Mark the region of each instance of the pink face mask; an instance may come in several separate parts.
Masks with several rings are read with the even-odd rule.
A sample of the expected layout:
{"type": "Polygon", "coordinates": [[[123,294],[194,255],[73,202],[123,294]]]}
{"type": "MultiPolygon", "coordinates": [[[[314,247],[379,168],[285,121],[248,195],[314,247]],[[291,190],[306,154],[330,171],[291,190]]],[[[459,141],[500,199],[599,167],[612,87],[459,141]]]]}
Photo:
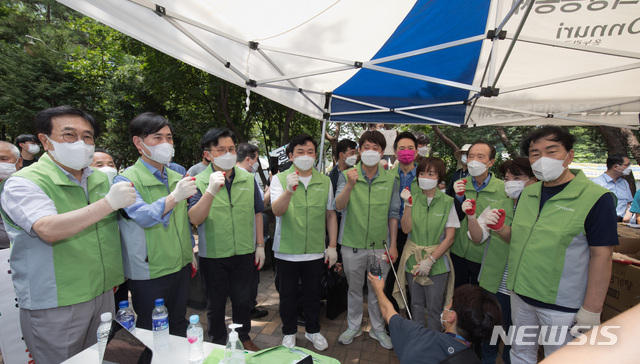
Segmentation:
{"type": "Polygon", "coordinates": [[[407,165],[414,161],[416,152],[415,150],[405,149],[406,150],[401,150],[397,152],[399,162],[405,165],[407,165]]]}

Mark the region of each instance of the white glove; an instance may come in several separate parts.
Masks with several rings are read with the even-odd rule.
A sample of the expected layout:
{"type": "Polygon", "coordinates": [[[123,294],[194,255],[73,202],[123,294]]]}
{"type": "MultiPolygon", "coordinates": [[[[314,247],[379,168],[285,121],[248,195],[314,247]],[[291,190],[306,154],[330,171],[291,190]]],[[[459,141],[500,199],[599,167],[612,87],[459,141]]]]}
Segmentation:
{"type": "Polygon", "coordinates": [[[293,193],[296,189],[299,183],[299,177],[298,172],[294,172],[296,173],[291,173],[286,177],[287,185],[287,190],[293,193]]]}
{"type": "Polygon", "coordinates": [[[453,188],[455,193],[459,196],[463,196],[465,191],[467,181],[465,180],[467,179],[462,179],[464,180],[460,180],[454,183],[453,188]]]}
{"type": "Polygon", "coordinates": [[[179,202],[185,199],[194,195],[197,191],[195,181],[195,177],[185,177],[177,183],[176,187],[171,193],[171,194],[176,202],[179,202]]]}
{"type": "Polygon", "coordinates": [[[206,190],[206,192],[210,193],[214,197],[217,193],[225,183],[225,172],[218,171],[211,174],[209,180],[209,184],[206,190]]]}
{"type": "Polygon", "coordinates": [[[476,213],[476,207],[475,200],[470,199],[466,199],[462,204],[461,208],[465,214],[471,218],[475,218],[476,216],[475,211],[476,213]]]}
{"type": "Polygon", "coordinates": [[[600,325],[600,313],[595,313],[588,311],[582,307],[581,307],[575,316],[574,321],[574,326],[578,326],[577,331],[581,334],[583,334],[590,330],[594,327],[600,325]]]}
{"type": "Polygon", "coordinates": [[[337,251],[336,247],[328,247],[325,251],[324,258],[324,262],[328,264],[328,268],[330,268],[336,263],[338,258],[337,251]]]}
{"type": "Polygon", "coordinates": [[[105,198],[113,210],[117,210],[128,206],[134,203],[136,199],[137,194],[132,182],[123,181],[113,184],[105,197],[105,198]]]}
{"type": "Polygon", "coordinates": [[[405,206],[412,206],[412,200],[411,193],[409,189],[410,188],[406,188],[404,189],[403,189],[400,195],[403,200],[404,200],[405,206]]]}
{"type": "Polygon", "coordinates": [[[265,260],[265,253],[264,246],[258,246],[257,248],[256,246],[255,256],[255,260],[254,265],[256,266],[257,270],[261,270],[264,264],[265,260]]]}
{"type": "Polygon", "coordinates": [[[412,271],[411,271],[414,276],[428,276],[432,267],[434,263],[431,259],[431,256],[426,259],[423,260],[413,267],[412,271]]]}

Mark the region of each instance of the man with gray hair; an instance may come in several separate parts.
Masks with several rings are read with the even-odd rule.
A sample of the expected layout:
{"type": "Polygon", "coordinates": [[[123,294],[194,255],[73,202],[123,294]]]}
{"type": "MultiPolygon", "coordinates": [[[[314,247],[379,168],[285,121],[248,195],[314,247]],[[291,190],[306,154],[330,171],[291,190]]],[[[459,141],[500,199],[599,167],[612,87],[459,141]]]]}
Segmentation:
{"type": "MultiPolygon", "coordinates": [[[[0,141],[0,182],[2,182],[12,174],[21,169],[23,161],[18,148],[14,145],[5,141],[0,141]]],[[[10,241],[3,223],[0,219],[0,250],[10,248],[10,241]]]]}

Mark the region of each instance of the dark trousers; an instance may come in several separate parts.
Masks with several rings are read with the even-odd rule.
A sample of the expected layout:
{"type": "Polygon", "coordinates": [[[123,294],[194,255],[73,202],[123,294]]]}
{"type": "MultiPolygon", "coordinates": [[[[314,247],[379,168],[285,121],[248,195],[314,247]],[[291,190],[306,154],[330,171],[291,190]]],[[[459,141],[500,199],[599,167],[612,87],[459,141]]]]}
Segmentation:
{"type": "Polygon", "coordinates": [[[320,308],[320,283],[323,270],[323,259],[300,262],[293,262],[277,259],[277,265],[279,279],[280,313],[283,324],[283,334],[288,335],[297,333],[297,324],[298,300],[297,296],[299,284],[301,281],[302,291],[302,303],[306,323],[305,328],[306,332],[311,334],[320,332],[319,318],[320,308]]]}
{"type": "MultiPolygon", "coordinates": [[[[511,301],[510,296],[499,292],[493,294],[500,304],[502,313],[502,325],[505,331],[508,332],[509,328],[512,324],[511,313],[511,301]]],[[[499,350],[499,342],[494,345],[490,345],[488,340],[482,342],[482,363],[485,364],[495,363],[499,350]]],[[[502,358],[504,364],[510,364],[510,353],[511,345],[505,345],[504,346],[502,358]]]]}
{"type": "Polygon", "coordinates": [[[452,253],[450,255],[452,263],[454,267],[455,273],[455,286],[456,288],[462,285],[467,284],[478,285],[478,277],[481,267],[480,263],[473,262],[461,257],[460,257],[452,253]]]}
{"type": "Polygon", "coordinates": [[[186,319],[186,305],[189,293],[189,281],[191,269],[191,264],[188,264],[177,272],[153,279],[147,280],[128,280],[128,286],[132,299],[132,305],[134,310],[138,316],[136,323],[136,327],[152,330],[152,312],[155,306],[155,300],[159,298],[163,298],[168,311],[169,323],[169,331],[171,335],[186,337],[186,331],[188,323],[186,319]]]}
{"type": "Polygon", "coordinates": [[[253,280],[251,288],[251,310],[255,309],[257,305],[257,300],[258,288],[260,281],[260,273],[261,272],[256,269],[254,269],[253,280]]]}
{"type": "Polygon", "coordinates": [[[254,253],[223,258],[199,258],[201,273],[204,285],[207,302],[208,334],[214,344],[226,345],[227,337],[227,330],[225,322],[225,310],[227,297],[230,297],[232,306],[232,322],[243,325],[237,330],[241,343],[250,340],[249,333],[251,326],[251,290],[255,268],[254,263],[254,253]]]}
{"type": "MultiPolygon", "coordinates": [[[[401,255],[402,256],[404,247],[407,241],[408,235],[403,233],[401,229],[398,229],[397,239],[397,243],[398,257],[396,257],[396,261],[394,264],[395,271],[402,275],[404,271],[404,267],[400,268],[399,265],[401,255]]],[[[392,295],[394,285],[396,281],[395,277],[392,273],[387,275],[387,279],[385,283],[384,291],[385,295],[391,302],[396,312],[399,312],[399,308],[398,304],[395,299],[392,295]]],[[[411,303],[411,299],[408,291],[405,287],[401,287],[403,291],[406,295],[407,303],[410,307],[411,303]]]]}

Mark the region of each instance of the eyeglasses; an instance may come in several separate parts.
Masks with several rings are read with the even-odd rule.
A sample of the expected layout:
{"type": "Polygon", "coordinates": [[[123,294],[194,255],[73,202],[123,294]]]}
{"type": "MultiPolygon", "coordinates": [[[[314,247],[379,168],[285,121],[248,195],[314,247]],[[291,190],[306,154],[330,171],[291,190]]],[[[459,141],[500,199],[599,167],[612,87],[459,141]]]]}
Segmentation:
{"type": "Polygon", "coordinates": [[[214,151],[221,155],[223,154],[230,153],[234,153],[235,151],[235,147],[230,147],[226,148],[222,147],[216,147],[208,149],[203,149],[206,151],[210,151],[208,152],[214,151]]]}
{"type": "MultiPolygon", "coordinates": [[[[72,131],[67,131],[60,134],[66,143],[74,143],[79,140],[79,138],[78,134],[72,131]]],[[[81,137],[85,144],[93,145],[95,142],[93,135],[85,135],[81,137]]]]}

